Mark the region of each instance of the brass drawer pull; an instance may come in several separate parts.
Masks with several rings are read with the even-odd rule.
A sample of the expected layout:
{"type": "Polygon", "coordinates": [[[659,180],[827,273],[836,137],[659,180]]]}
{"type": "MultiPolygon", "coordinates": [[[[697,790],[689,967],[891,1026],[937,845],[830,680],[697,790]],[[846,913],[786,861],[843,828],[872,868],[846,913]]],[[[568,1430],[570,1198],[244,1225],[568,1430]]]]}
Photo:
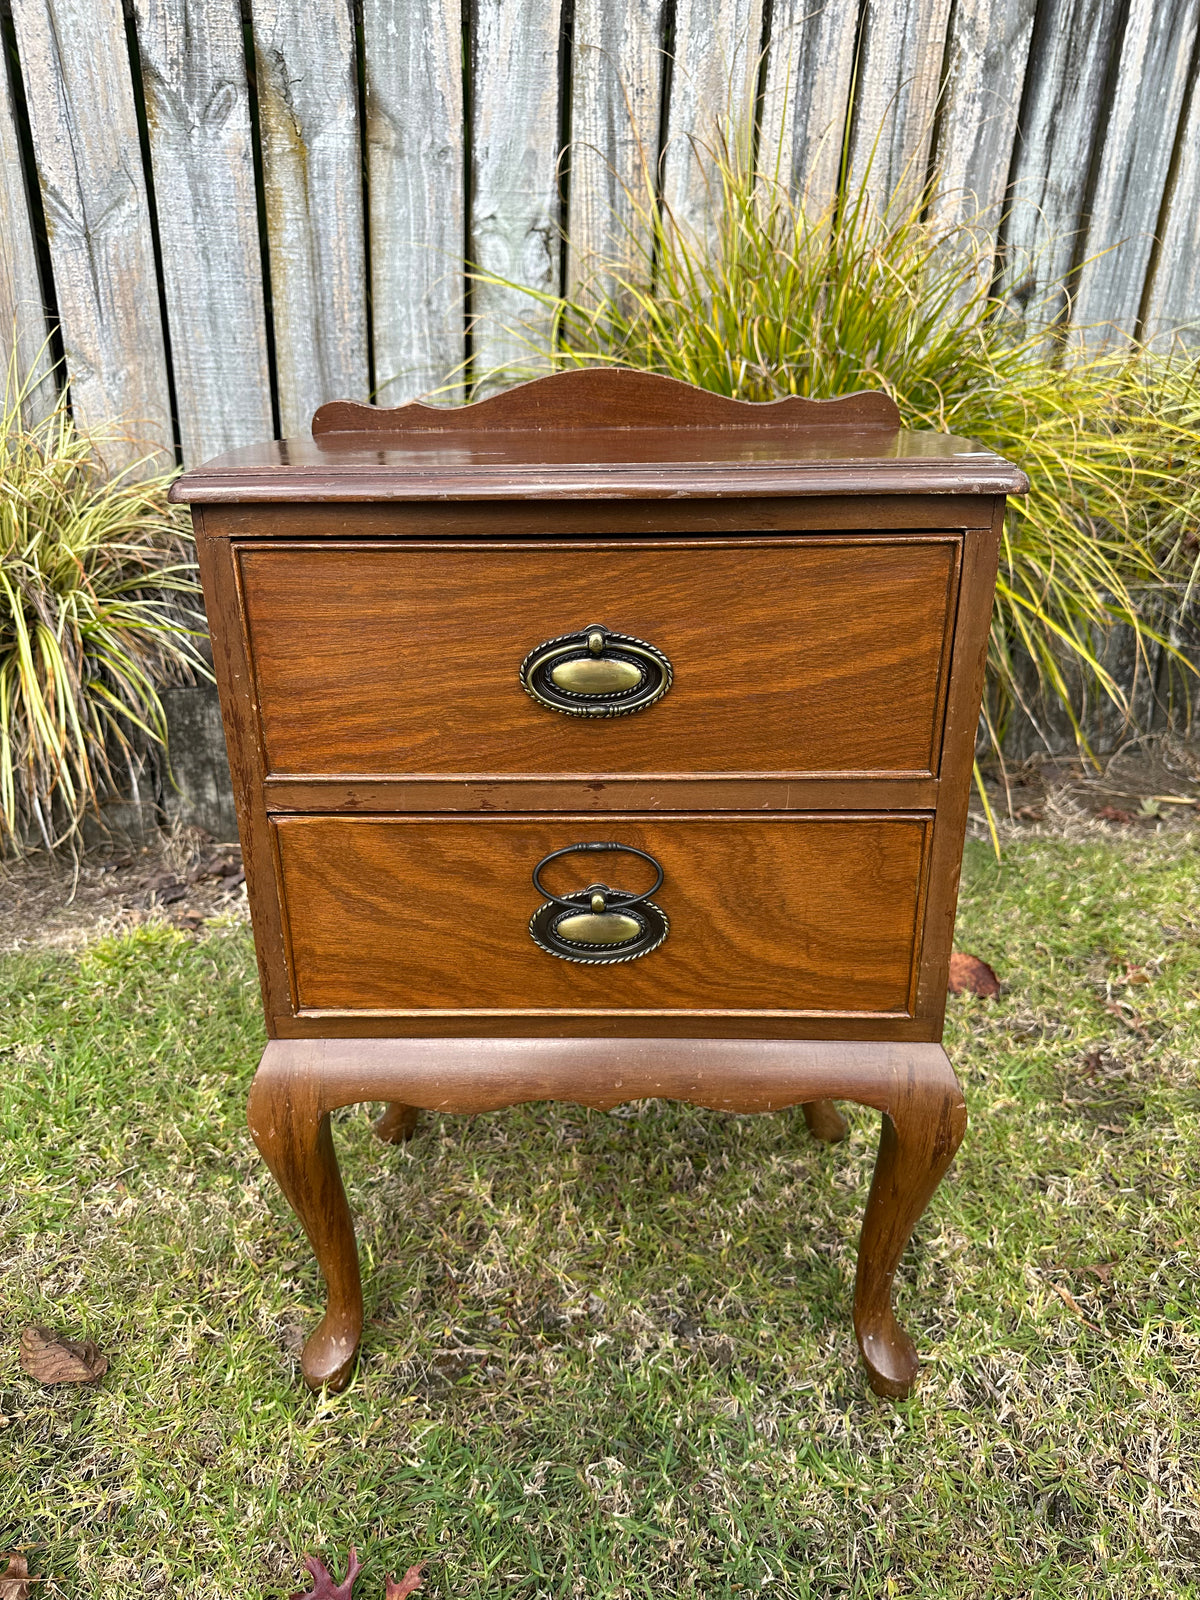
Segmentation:
{"type": "Polygon", "coordinates": [[[571,845],[545,856],[533,871],[533,882],[539,893],[548,898],[529,921],[529,932],[539,948],[562,959],[582,964],[604,964],[630,961],[654,951],[666,939],[670,921],[650,898],[664,882],[661,863],[644,851],[615,842],[591,842],[571,845]],[[564,897],[551,894],[540,881],[541,870],[551,862],[574,852],[617,851],[637,856],[653,865],[657,875],[653,886],[636,895],[598,882],[564,897]]]}
{"type": "Polygon", "coordinates": [[[527,655],[519,668],[522,686],[540,705],[571,716],[606,717],[626,715],[647,709],[666,694],[674,676],[669,659],[652,645],[628,635],[612,632],[598,623],[544,642],[527,655]]]}

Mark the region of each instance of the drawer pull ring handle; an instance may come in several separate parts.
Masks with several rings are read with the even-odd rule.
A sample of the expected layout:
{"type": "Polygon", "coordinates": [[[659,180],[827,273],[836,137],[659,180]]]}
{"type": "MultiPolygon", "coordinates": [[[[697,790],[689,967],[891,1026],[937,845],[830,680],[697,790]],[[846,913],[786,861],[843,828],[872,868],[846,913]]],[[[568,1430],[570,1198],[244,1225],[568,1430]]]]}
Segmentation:
{"type": "Polygon", "coordinates": [[[520,680],[527,693],[543,707],[569,715],[588,717],[626,716],[646,709],[663,697],[672,684],[673,672],[669,659],[652,644],[593,623],[582,629],[544,642],[527,655],[520,666],[520,680]]]}
{"type": "Polygon", "coordinates": [[[550,853],[539,862],[532,874],[535,887],[546,899],[530,919],[529,930],[534,942],[545,952],[578,964],[610,964],[634,960],[658,948],[667,936],[670,924],[665,914],[650,898],[664,882],[662,865],[647,852],[615,842],[591,842],[571,845],[550,853]],[[551,862],[572,853],[617,851],[640,857],[656,868],[656,880],[650,888],[638,894],[611,888],[605,883],[594,883],[567,896],[555,896],[541,883],[541,871],[551,862]]]}

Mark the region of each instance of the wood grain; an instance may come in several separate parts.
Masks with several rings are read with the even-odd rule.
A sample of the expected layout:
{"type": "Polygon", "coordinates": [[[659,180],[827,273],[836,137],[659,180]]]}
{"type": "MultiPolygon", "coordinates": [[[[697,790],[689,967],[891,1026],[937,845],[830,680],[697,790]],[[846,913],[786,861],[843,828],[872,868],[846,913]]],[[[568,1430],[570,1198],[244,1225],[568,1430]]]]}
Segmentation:
{"type": "Polygon", "coordinates": [[[979,235],[981,248],[980,278],[990,281],[996,235],[1000,225],[1032,35],[1036,0],[1012,0],[999,6],[992,0],[957,0],[951,10],[947,33],[946,76],[938,118],[934,162],[938,183],[931,208],[934,219],[945,227],[964,221],[979,235]]]}
{"type": "MultiPolygon", "coordinates": [[[[644,435],[623,465],[618,441],[592,437],[599,458],[584,462],[560,440],[543,451],[496,443],[489,450],[473,439],[465,449],[446,440],[427,451],[302,452],[289,443],[286,468],[270,447],[255,453],[263,468],[240,469],[227,455],[183,482],[173,499],[226,504],[345,503],[368,506],[367,517],[389,501],[441,505],[453,498],[482,509],[488,502],[552,502],[566,523],[568,500],[596,506],[603,501],[697,502],[702,508],[735,496],[747,505],[774,496],[793,501],[783,518],[766,509],[744,513],[762,527],[785,526],[798,516],[793,502],[807,494],[822,499],[905,497],[890,526],[911,526],[905,514],[912,500],[939,495],[964,499],[972,496],[1027,493],[1028,477],[1002,458],[970,449],[971,441],[947,440],[943,452],[836,454],[819,440],[787,441],[776,459],[755,464],[753,444],[725,436],[716,450],[688,449],[686,437],[665,429],[657,441],[644,435]]],[[[864,526],[868,513],[848,519],[844,504],[839,510],[844,525],[864,526]]],[[[359,532],[357,513],[350,513],[346,532],[359,532]]],[[[929,517],[929,525],[947,526],[951,517],[929,517]]],[[[820,515],[804,518],[801,525],[822,526],[820,515]]],[[[665,522],[673,508],[658,513],[665,522]]]]}
{"type": "MultiPolygon", "coordinates": [[[[545,854],[596,834],[592,818],[276,818],[275,824],[297,1007],[368,1010],[529,1006],[578,1010],[633,1007],[878,1012],[905,1015],[909,1010],[927,820],[791,816],[658,819],[618,815],[605,819],[604,836],[649,852],[661,862],[667,878],[655,901],[670,919],[671,932],[662,948],[639,960],[599,968],[559,960],[536,947],[526,925],[542,898],[530,884],[530,873],[545,854]]],[[[645,863],[613,855],[602,866],[582,856],[554,862],[543,879],[552,893],[568,894],[601,880],[623,890],[642,890],[653,880],[645,863]]]]}
{"type": "MultiPolygon", "coordinates": [[[[366,538],[471,539],[718,536],[813,532],[878,533],[991,528],[991,501],[988,492],[927,493],[881,494],[873,492],[723,499],[713,497],[483,500],[388,499],[386,469],[380,469],[380,500],[340,496],[335,485],[329,499],[304,501],[304,474],[289,472],[292,494],[268,488],[267,452],[261,452],[262,478],[250,470],[238,482],[230,469],[188,474],[176,484],[173,498],[205,503],[207,536],[214,539],[366,538]]],[[[327,482],[312,492],[331,492],[327,482]]]]}
{"type": "Polygon", "coordinates": [[[827,411],[741,407],[626,374],[579,374],[534,385],[452,419],[417,406],[382,415],[339,404],[321,414],[317,439],[238,453],[184,480],[178,498],[240,500],[195,511],[270,1034],[248,1107],[252,1134],[308,1232],[329,1287],[328,1307],[301,1360],[309,1384],[343,1387],[351,1373],[364,1318],[353,1226],[331,1141],[330,1110],[364,1097],[386,1100],[381,1137],[408,1137],[420,1107],[477,1109],[545,1096],[602,1105],[654,1093],[742,1110],[801,1103],[819,1135],[844,1131],[831,1099],[855,1098],[885,1114],[856,1275],[854,1327],[872,1386],[883,1395],[907,1395],[919,1371],[916,1351],[891,1302],[898,1260],[966,1127],[961,1093],[938,1042],[1003,500],[993,483],[1022,488],[1024,476],[964,442],[903,433],[890,416],[813,426],[827,411]],[[517,661],[545,637],[597,621],[651,640],[669,653],[677,676],[666,697],[640,717],[592,723],[555,716],[522,694],[517,661]],[[642,959],[601,966],[559,961],[532,942],[527,923],[546,892],[650,889],[651,862],[617,854],[557,857],[544,890],[530,879],[543,856],[598,838],[651,853],[664,872],[654,897],[671,922],[665,943],[642,959]],[[781,493],[766,512],[756,494],[767,481],[781,493]],[[816,762],[805,776],[762,767],[816,762]]]}
{"type": "Polygon", "coordinates": [[[122,423],[131,438],[104,444],[104,458],[112,467],[124,466],[151,449],[171,450],[172,430],[164,344],[146,186],[143,172],[124,22],[119,0],[14,0],[12,9],[44,209],[74,416],[87,428],[122,423]]]}
{"type": "Polygon", "coordinates": [[[838,778],[798,776],[772,780],[741,773],[713,780],[690,773],[641,778],[587,776],[503,779],[483,775],[385,778],[370,775],[277,777],[269,775],[263,780],[267,806],[270,812],[304,811],[366,813],[383,811],[456,812],[534,811],[648,811],[710,810],[933,809],[938,802],[938,778],[876,778],[859,774],[838,778]]]}
{"type": "Polygon", "coordinates": [[[966,1108],[953,1071],[940,1045],[690,1040],[631,1039],[622,1040],[536,1041],[421,1040],[272,1042],[265,1051],[252,1087],[247,1115],[253,1138],[307,1231],[329,1289],[327,1311],[303,1350],[302,1371],[311,1388],[343,1389],[351,1375],[363,1326],[362,1292],[353,1226],[330,1135],[330,1110],[359,1100],[384,1098],[412,1106],[476,1112],[530,1099],[561,1099],[606,1108],[627,1099],[663,1096],[738,1112],[763,1111],[832,1096],[857,1100],[884,1113],[880,1146],[860,1242],[854,1304],[855,1331],[871,1385],[880,1394],[899,1397],[909,1393],[919,1372],[918,1353],[892,1307],[892,1287],[900,1256],[966,1131],[966,1108]]]}
{"type": "Polygon", "coordinates": [[[363,20],[374,352],[377,395],[389,405],[440,388],[439,400],[454,401],[461,397],[460,383],[450,381],[465,359],[463,253],[465,176],[462,11],[460,0],[441,0],[429,6],[398,6],[391,0],[364,0],[363,20]]]}
{"type": "Polygon", "coordinates": [[[854,65],[859,12],[858,0],[779,0],[773,5],[763,106],[760,159],[763,170],[791,188],[814,215],[829,205],[836,194],[854,65]]]}
{"type": "Polygon", "coordinates": [[[672,772],[930,774],[937,769],[942,696],[957,585],[958,539],[933,536],[899,542],[831,540],[755,543],[466,546],[246,547],[240,551],[240,571],[269,770],[276,773],[658,774],[672,772]],[[657,705],[637,715],[608,719],[567,717],[535,704],[518,683],[519,663],[538,644],[595,622],[648,641],[668,654],[676,684],[657,705]]]}
{"type": "Polygon", "coordinates": [[[768,402],[745,401],[703,390],[664,375],[610,367],[570,369],[546,375],[452,410],[415,402],[389,409],[337,401],[320,407],[312,419],[313,436],[356,435],[364,439],[431,433],[545,431],[557,435],[617,427],[627,435],[621,442],[627,449],[633,446],[632,431],[650,429],[762,429],[770,425],[829,428],[899,428],[900,414],[895,402],[880,390],[865,390],[823,401],[795,395],[768,402]]]}
{"type": "Polygon", "coordinates": [[[661,162],[663,199],[672,219],[691,239],[712,241],[721,206],[721,183],[714,169],[714,155],[724,149],[736,167],[745,170],[751,155],[762,36],[763,0],[695,0],[677,9],[666,135],[661,162]]]}
{"type": "Polygon", "coordinates": [[[1004,231],[1004,286],[1011,300],[1040,319],[1056,317],[1066,306],[1066,279],[1078,248],[1087,175],[1094,144],[1103,123],[1105,83],[1124,0],[1051,0],[1039,17],[1029,61],[1020,129],[1012,166],[1011,215],[1004,231]],[[1058,153],[1068,148],[1079,153],[1071,162],[1063,162],[1058,153]]]}
{"type": "Polygon", "coordinates": [[[274,1018],[291,1006],[275,863],[262,786],[265,763],[254,706],[252,665],[246,653],[245,631],[233,552],[227,542],[211,540],[206,536],[203,511],[193,511],[197,555],[212,643],[214,673],[218,687],[249,902],[254,931],[256,955],[268,1032],[273,1032],[274,1018]]]}
{"type": "Polygon", "coordinates": [[[280,416],[284,434],[302,432],[316,406],[335,397],[366,398],[369,390],[366,320],[366,280],[354,30],[349,0],[301,7],[284,0],[254,0],[254,37],[280,416]]]}
{"type": "Polygon", "coordinates": [[[503,0],[476,0],[472,10],[472,183],[467,256],[480,275],[472,285],[472,337],[476,379],[484,379],[496,369],[513,366],[536,371],[541,364],[537,353],[549,337],[553,310],[519,291],[525,287],[545,295],[559,292],[560,222],[558,183],[559,133],[558,58],[562,0],[544,0],[536,6],[511,5],[503,0]]]}
{"type": "Polygon", "coordinates": [[[608,267],[617,262],[624,278],[646,276],[652,242],[649,209],[656,191],[661,100],[665,70],[663,51],[664,0],[634,0],[619,8],[600,0],[576,0],[571,71],[571,143],[569,153],[568,294],[589,301],[612,289],[614,278],[608,267]]]}
{"type": "Polygon", "coordinates": [[[355,1038],[460,1038],[557,1039],[601,1037],[620,1040],[633,1035],[673,1039],[780,1040],[937,1043],[941,1027],[926,1017],[891,1012],[831,1011],[809,1009],[743,1010],[716,1007],[595,1007],[583,1009],[517,1007],[465,1009],[461,1007],[373,1010],[311,1008],[297,1014],[289,1007],[270,1018],[268,1035],[284,1039],[355,1038]]]}
{"type": "Polygon", "coordinates": [[[134,0],[161,245],[163,275],[183,458],[187,466],[272,434],[273,427],[249,109],[241,15],[237,0],[207,0],[199,7],[184,0],[134,0]]]}
{"type": "Polygon", "coordinates": [[[18,383],[29,385],[20,410],[27,424],[40,419],[52,409],[58,396],[47,339],[49,331],[33,234],[32,219],[18,143],[15,102],[7,70],[0,70],[0,361],[6,374],[13,369],[18,383]]]}
{"type": "Polygon", "coordinates": [[[962,853],[971,789],[971,776],[985,674],[995,581],[1005,512],[1004,498],[993,500],[991,534],[965,540],[959,605],[956,617],[952,669],[943,730],[942,767],[945,778],[939,790],[937,821],[933,839],[916,1010],[921,1015],[935,1020],[939,1039],[946,1005],[948,968],[953,941],[962,853]]]}
{"type": "Polygon", "coordinates": [[[1195,0],[1132,0],[1123,36],[1115,94],[1104,121],[1099,171],[1087,221],[1085,259],[1073,292],[1072,320],[1086,343],[1103,344],[1127,338],[1135,331],[1165,185],[1193,62],[1200,11],[1195,0]]]}
{"type": "Polygon", "coordinates": [[[1200,344],[1200,92],[1196,91],[1199,62],[1194,61],[1177,136],[1178,164],[1170,190],[1156,268],[1146,290],[1143,334],[1163,353],[1181,343],[1188,348],[1200,344]]]}
{"type": "Polygon", "coordinates": [[[893,205],[901,215],[914,203],[925,182],[939,94],[950,0],[867,0],[862,48],[849,145],[850,184],[864,184],[880,211],[893,205]]]}
{"type": "MultiPolygon", "coordinates": [[[[675,48],[664,182],[680,216],[702,216],[708,195],[688,140],[723,115],[736,126],[740,89],[727,93],[731,43],[761,0],[637,0],[621,8],[577,0],[573,50],[559,49],[560,0],[543,9],[486,3],[474,32],[476,61],[462,61],[462,0],[418,8],[361,0],[371,254],[365,251],[352,5],[346,0],[305,8],[256,0],[254,15],[285,430],[300,431],[313,397],[367,392],[366,297],[372,297],[375,378],[388,401],[438,389],[464,357],[465,256],[484,240],[487,268],[555,293],[561,256],[558,139],[570,138],[568,285],[578,291],[596,251],[620,250],[644,168],[656,172],[664,79],[661,45],[669,27],[675,48]],[[475,146],[476,218],[464,218],[464,169],[475,146]]],[[[818,209],[835,191],[851,84],[858,81],[853,168],[858,173],[878,131],[877,198],[899,173],[924,174],[931,122],[943,180],[934,220],[981,219],[979,281],[1012,166],[1017,210],[1001,239],[1005,286],[1019,305],[1036,305],[1079,260],[1100,256],[1080,273],[1075,322],[1131,333],[1140,314],[1165,349],[1177,325],[1200,326],[1200,125],[1187,42],[1196,26],[1195,0],[952,0],[943,60],[938,37],[948,0],[870,0],[861,62],[854,62],[859,0],[777,0],[770,6],[760,160],[818,209]],[[942,106],[929,115],[944,64],[942,106]]],[[[184,454],[189,461],[253,429],[267,329],[252,262],[258,220],[247,182],[245,102],[226,0],[131,0],[143,66],[161,222],[162,284],[156,284],[125,29],[117,0],[14,0],[15,36],[51,233],[51,276],[42,287],[10,129],[2,207],[10,289],[0,288],[0,321],[11,339],[4,295],[30,307],[24,360],[41,345],[40,291],[61,308],[81,418],[127,414],[141,432],[171,442],[158,295],[167,299],[184,454]],[[229,414],[212,397],[225,384],[229,414]]],[[[547,310],[497,285],[476,284],[480,371],[499,360],[533,361],[521,323],[545,340],[547,310]]],[[[732,62],[739,87],[748,50],[732,62]]]]}

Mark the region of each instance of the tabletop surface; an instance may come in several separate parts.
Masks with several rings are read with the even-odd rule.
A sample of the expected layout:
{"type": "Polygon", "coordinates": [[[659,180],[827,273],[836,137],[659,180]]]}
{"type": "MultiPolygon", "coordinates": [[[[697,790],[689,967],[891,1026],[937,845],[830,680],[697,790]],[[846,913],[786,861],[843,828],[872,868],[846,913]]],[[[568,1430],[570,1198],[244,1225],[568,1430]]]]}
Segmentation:
{"type": "Polygon", "coordinates": [[[654,375],[614,369],[578,369],[549,376],[464,407],[434,407],[415,402],[388,411],[347,401],[322,406],[313,418],[313,436],[245,446],[188,471],[172,489],[172,500],[192,502],[537,498],[675,497],[898,493],[1010,494],[1028,487],[1023,471],[967,437],[901,428],[893,401],[873,391],[826,401],[795,397],[763,404],[732,400],[654,375]]]}

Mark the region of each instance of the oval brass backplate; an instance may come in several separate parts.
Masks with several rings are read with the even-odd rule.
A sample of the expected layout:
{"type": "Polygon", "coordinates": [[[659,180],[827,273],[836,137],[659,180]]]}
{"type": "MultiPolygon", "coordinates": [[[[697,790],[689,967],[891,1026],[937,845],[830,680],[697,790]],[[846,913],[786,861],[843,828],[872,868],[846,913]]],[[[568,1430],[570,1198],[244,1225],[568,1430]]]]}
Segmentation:
{"type": "Polygon", "coordinates": [[[633,662],[615,658],[595,658],[589,657],[568,659],[553,667],[550,672],[551,680],[558,688],[582,695],[612,695],[636,688],[641,684],[644,675],[642,669],[633,662]]]}
{"type": "Polygon", "coordinates": [[[635,907],[596,911],[597,893],[605,898],[613,892],[604,885],[592,884],[589,888],[541,905],[530,920],[529,931],[535,943],[547,953],[577,964],[598,965],[632,961],[658,948],[667,937],[670,922],[659,906],[650,899],[639,900],[635,907]]]}
{"type": "Polygon", "coordinates": [[[674,677],[669,659],[654,646],[632,636],[612,632],[598,623],[544,642],[526,656],[520,666],[520,680],[527,693],[543,707],[569,715],[587,717],[614,717],[642,711],[656,703],[670,687],[674,677]]]}
{"type": "Polygon", "coordinates": [[[642,924],[633,916],[617,912],[605,912],[597,913],[588,911],[564,916],[556,922],[554,930],[557,936],[573,944],[592,944],[609,945],[626,942],[638,936],[642,930],[642,924]]]}

